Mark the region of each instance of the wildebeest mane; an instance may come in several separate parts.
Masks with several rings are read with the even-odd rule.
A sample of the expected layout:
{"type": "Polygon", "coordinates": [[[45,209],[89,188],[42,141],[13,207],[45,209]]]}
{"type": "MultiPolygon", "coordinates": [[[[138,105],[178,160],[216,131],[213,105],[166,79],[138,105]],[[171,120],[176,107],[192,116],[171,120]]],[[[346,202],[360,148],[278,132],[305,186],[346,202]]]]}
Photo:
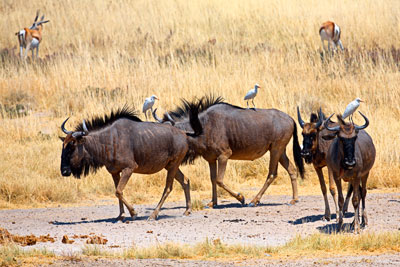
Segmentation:
{"type": "MultiPolygon", "coordinates": [[[[234,108],[243,109],[243,108],[231,104],[226,102],[224,102],[224,98],[220,96],[216,97],[213,95],[209,95],[203,97],[199,99],[194,100],[190,102],[184,99],[182,99],[182,104],[174,110],[168,112],[172,117],[179,120],[180,119],[188,118],[191,107],[191,105],[195,105],[198,106],[198,112],[199,114],[204,111],[213,106],[218,104],[222,104],[230,106],[234,108]]],[[[164,121],[168,121],[168,117],[164,114],[164,121]]]]}
{"type": "MultiPolygon", "coordinates": [[[[127,106],[122,107],[124,108],[120,108],[111,112],[109,115],[105,114],[104,116],[98,116],[94,117],[90,120],[85,120],[85,123],[89,132],[103,128],[107,126],[120,119],[126,119],[139,122],[142,121],[137,117],[137,113],[132,109],[127,106]]],[[[83,127],[81,122],[75,129],[75,131],[83,131],[83,127]]]]}

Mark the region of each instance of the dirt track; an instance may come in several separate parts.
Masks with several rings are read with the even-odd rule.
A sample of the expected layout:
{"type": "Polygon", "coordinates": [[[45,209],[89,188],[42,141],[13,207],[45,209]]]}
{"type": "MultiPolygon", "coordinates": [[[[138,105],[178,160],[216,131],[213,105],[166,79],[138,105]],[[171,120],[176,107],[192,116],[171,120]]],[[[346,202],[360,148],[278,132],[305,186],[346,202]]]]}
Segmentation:
{"type": "MultiPolygon", "coordinates": [[[[116,222],[113,218],[118,214],[118,205],[110,205],[110,201],[104,201],[104,205],[84,207],[34,209],[24,210],[0,210],[0,227],[7,229],[11,234],[26,235],[33,234],[37,236],[49,234],[56,239],[54,243],[38,243],[30,248],[46,247],[60,255],[68,255],[73,252],[79,252],[86,243],[87,238],[76,237],[82,235],[100,236],[108,240],[103,248],[116,250],[134,245],[139,246],[149,246],[157,243],[170,242],[192,244],[204,241],[207,237],[212,240],[218,238],[223,242],[229,244],[278,245],[283,244],[298,234],[306,235],[317,232],[332,233],[336,228],[336,223],[334,219],[329,222],[321,221],[324,210],[322,196],[302,196],[299,203],[292,206],[287,204],[290,200],[290,196],[265,196],[259,206],[254,208],[244,207],[235,202],[227,201],[220,201],[220,208],[197,211],[188,217],[183,217],[184,207],[183,203],[167,203],[161,212],[158,221],[146,221],[156,205],[134,205],[139,214],[135,221],[116,222]],[[74,241],[71,245],[62,243],[62,239],[65,234],[74,241]]],[[[400,225],[400,193],[390,193],[386,194],[367,194],[367,209],[369,217],[369,227],[363,231],[394,231],[399,229],[400,225]]],[[[353,210],[350,206],[348,215],[345,219],[345,224],[350,224],[353,219],[353,210]]],[[[333,203],[330,197],[331,210],[333,210],[333,203]]]]}

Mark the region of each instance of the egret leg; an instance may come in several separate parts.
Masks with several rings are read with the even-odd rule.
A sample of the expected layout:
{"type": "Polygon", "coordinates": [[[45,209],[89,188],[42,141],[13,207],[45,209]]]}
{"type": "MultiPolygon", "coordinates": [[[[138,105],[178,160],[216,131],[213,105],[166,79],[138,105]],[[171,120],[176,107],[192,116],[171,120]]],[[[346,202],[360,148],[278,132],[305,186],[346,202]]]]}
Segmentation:
{"type": "Polygon", "coordinates": [[[252,102],[253,104],[255,110],[256,108],[256,107],[254,103],[254,100],[252,98],[252,102]]]}
{"type": "Polygon", "coordinates": [[[148,120],[147,117],[147,110],[143,113],[145,113],[146,122],[148,120]]]}
{"type": "Polygon", "coordinates": [[[247,102],[247,109],[249,109],[248,99],[247,102]]]}

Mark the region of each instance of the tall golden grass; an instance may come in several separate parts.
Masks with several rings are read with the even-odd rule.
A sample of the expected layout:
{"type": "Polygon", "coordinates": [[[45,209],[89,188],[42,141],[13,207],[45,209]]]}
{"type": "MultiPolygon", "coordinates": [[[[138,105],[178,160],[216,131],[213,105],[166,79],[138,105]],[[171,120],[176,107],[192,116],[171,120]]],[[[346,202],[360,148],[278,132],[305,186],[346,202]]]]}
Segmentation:
{"type": "MultiPolygon", "coordinates": [[[[262,87],[255,101],[258,107],[280,109],[295,118],[296,105],[300,106],[305,119],[321,106],[326,114],[343,112],[346,104],[358,96],[367,101],[359,108],[372,121],[368,129],[377,149],[377,159],[369,179],[370,188],[399,186],[400,156],[399,121],[400,112],[399,37],[400,24],[397,18],[400,1],[300,1],[192,1],[176,0],[154,1],[106,1],[100,0],[86,1],[68,0],[62,1],[34,0],[28,5],[22,0],[2,0],[0,4],[0,32],[2,39],[0,46],[0,195],[1,207],[46,202],[73,202],[105,196],[114,196],[113,181],[105,170],[81,180],[61,177],[59,169],[61,148],[59,125],[67,116],[73,117],[66,127],[71,128],[84,118],[106,113],[127,103],[139,110],[145,97],[155,93],[161,99],[157,104],[159,112],[174,108],[182,97],[190,99],[208,94],[221,95],[230,103],[244,106],[243,96],[257,81],[262,87]],[[21,62],[18,57],[19,50],[15,32],[31,24],[37,8],[51,21],[44,26],[39,62],[21,62]],[[326,20],[333,20],[342,27],[342,40],[347,52],[331,57],[321,54],[321,45],[318,33],[319,25],[326,20]]],[[[263,184],[267,173],[268,156],[253,162],[230,162],[226,176],[226,183],[240,191],[252,191],[263,184]]],[[[157,199],[165,183],[165,172],[149,176],[133,175],[125,193],[135,203],[157,199]]],[[[193,166],[183,167],[183,171],[191,178],[192,188],[196,197],[209,196],[210,185],[207,166],[202,159],[193,166]]],[[[289,176],[280,168],[278,182],[290,192],[289,176]]],[[[303,185],[318,183],[313,169],[308,167],[308,179],[303,185]]],[[[182,190],[175,190],[173,197],[182,199],[182,190]]],[[[356,122],[362,123],[360,116],[355,115],[356,122]]]]}

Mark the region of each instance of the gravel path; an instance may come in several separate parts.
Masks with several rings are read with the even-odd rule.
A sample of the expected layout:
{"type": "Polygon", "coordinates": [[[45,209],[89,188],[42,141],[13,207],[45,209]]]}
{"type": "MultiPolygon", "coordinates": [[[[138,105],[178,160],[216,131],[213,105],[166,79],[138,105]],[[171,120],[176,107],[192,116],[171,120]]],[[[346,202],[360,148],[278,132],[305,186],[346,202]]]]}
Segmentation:
{"type": "MultiPolygon", "coordinates": [[[[220,201],[220,206],[216,209],[209,209],[194,212],[191,216],[182,216],[184,209],[184,203],[167,203],[161,212],[158,221],[146,221],[156,205],[134,205],[139,215],[134,222],[129,219],[124,222],[117,222],[113,219],[118,213],[118,205],[110,205],[111,201],[104,201],[104,205],[62,208],[55,208],[8,210],[0,210],[0,227],[7,229],[12,234],[24,235],[33,234],[37,236],[49,234],[57,240],[53,243],[39,243],[28,248],[38,248],[45,247],[59,255],[69,255],[75,252],[80,252],[86,242],[87,238],[72,237],[76,235],[95,235],[100,236],[108,240],[104,248],[115,250],[133,246],[149,246],[157,243],[170,242],[190,244],[201,242],[208,238],[212,240],[218,238],[223,242],[229,244],[247,244],[269,246],[274,246],[283,244],[298,234],[306,235],[318,232],[330,233],[336,230],[336,224],[335,219],[329,222],[321,221],[324,209],[322,196],[302,196],[299,203],[292,206],[287,204],[290,200],[290,196],[266,196],[258,207],[253,208],[243,207],[236,202],[226,201],[220,201]],[[69,244],[62,244],[62,238],[65,234],[75,243],[69,244]]],[[[365,231],[391,231],[398,230],[400,226],[400,193],[388,193],[384,194],[367,194],[367,209],[369,217],[369,226],[365,231]]],[[[353,209],[349,207],[349,212],[344,224],[350,224],[353,219],[353,209]]],[[[334,203],[330,198],[331,210],[334,203]]]]}

